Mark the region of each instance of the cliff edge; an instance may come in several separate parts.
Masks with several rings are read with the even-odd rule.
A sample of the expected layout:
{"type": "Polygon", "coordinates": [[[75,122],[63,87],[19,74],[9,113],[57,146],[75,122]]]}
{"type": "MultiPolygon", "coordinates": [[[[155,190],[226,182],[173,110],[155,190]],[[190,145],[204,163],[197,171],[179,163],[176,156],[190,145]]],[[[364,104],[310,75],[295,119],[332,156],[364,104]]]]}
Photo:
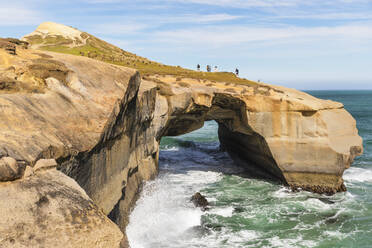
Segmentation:
{"type": "MultiPolygon", "coordinates": [[[[164,136],[173,136],[187,133],[202,127],[204,121],[215,120],[219,126],[219,137],[222,148],[228,152],[237,164],[243,166],[251,175],[276,180],[296,190],[301,189],[330,194],[346,190],[342,178],[343,173],[351,164],[354,158],[362,153],[362,140],[359,136],[355,121],[340,103],[315,98],[305,93],[283,87],[244,81],[215,81],[206,77],[196,78],[195,74],[169,75],[162,73],[148,73],[142,76],[135,70],[85,57],[26,48],[28,43],[5,39],[0,42],[0,194],[5,201],[0,208],[8,216],[0,224],[0,246],[9,247],[49,246],[58,247],[126,247],[125,234],[129,213],[138,195],[142,183],[155,177],[157,173],[160,140],[164,136]],[[18,211],[10,211],[9,206],[15,206],[18,211]],[[12,226],[6,222],[12,218],[12,226]],[[77,233],[83,228],[84,234],[77,233]],[[19,198],[26,199],[20,203],[19,198]]],[[[67,32],[68,28],[59,27],[47,32],[36,32],[45,39],[61,35],[64,39],[73,37],[75,43],[68,43],[74,47],[85,45],[77,40],[75,32],[67,32]]]]}

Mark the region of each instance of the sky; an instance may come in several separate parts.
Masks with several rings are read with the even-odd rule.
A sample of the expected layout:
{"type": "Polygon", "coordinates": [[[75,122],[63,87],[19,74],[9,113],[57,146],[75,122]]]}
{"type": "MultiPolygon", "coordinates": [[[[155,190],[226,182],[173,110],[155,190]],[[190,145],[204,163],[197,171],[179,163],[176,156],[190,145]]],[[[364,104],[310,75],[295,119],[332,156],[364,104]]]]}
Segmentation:
{"type": "Polygon", "coordinates": [[[304,90],[319,89],[372,89],[372,0],[163,0],[62,0],[58,1],[42,0],[0,0],[0,37],[20,37],[31,32],[42,22],[51,21],[75,27],[87,32],[118,46],[123,49],[162,63],[194,69],[199,62],[204,68],[208,64],[218,67],[220,71],[233,71],[238,67],[242,77],[304,90]]]}

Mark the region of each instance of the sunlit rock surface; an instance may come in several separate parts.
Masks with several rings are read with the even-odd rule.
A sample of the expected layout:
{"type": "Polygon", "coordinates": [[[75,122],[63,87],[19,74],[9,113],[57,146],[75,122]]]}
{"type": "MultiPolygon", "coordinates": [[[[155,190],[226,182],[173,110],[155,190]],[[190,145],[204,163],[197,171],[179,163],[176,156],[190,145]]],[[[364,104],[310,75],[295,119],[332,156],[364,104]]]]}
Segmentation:
{"type": "MultiPolygon", "coordinates": [[[[0,206],[1,211],[14,220],[12,226],[23,225],[22,215],[29,217],[24,233],[34,240],[44,240],[45,244],[56,243],[63,247],[66,240],[76,240],[69,247],[82,247],[79,242],[81,234],[74,232],[74,223],[70,224],[70,216],[63,220],[58,208],[67,213],[72,206],[93,221],[85,238],[96,244],[83,247],[116,247],[121,239],[122,246],[126,246],[125,238],[112,223],[109,218],[117,224],[124,233],[128,221],[128,214],[136,199],[143,182],[156,177],[160,138],[167,135],[180,135],[201,128],[205,120],[216,120],[219,125],[219,135],[222,148],[228,151],[237,164],[244,166],[251,175],[278,180],[294,189],[300,188],[321,193],[333,193],[346,190],[342,179],[343,172],[362,151],[362,141],[356,128],[355,121],[340,103],[318,99],[302,92],[281,87],[263,84],[243,85],[160,75],[148,75],[143,78],[134,70],[108,64],[84,57],[31,50],[17,44],[15,52],[0,47],[0,185],[2,197],[7,203],[0,206]],[[58,222],[45,220],[44,228],[58,231],[57,223],[70,235],[54,235],[54,239],[38,230],[31,230],[27,225],[36,225],[40,214],[36,204],[41,198],[47,208],[41,213],[56,216],[58,222]],[[9,206],[25,207],[13,196],[26,197],[25,192],[21,192],[22,185],[27,185],[31,204],[22,214],[10,210],[9,206]],[[48,170],[53,167],[49,159],[54,159],[59,170],[75,180],[78,184],[72,184],[73,180],[56,171],[48,171],[43,174],[34,173],[39,167],[48,170]],[[49,184],[53,184],[54,191],[66,192],[63,196],[66,200],[50,199],[49,184]],[[100,236],[96,234],[103,226],[108,229],[100,236]],[[82,197],[83,202],[75,201],[77,196],[82,197]],[[47,198],[53,209],[45,204],[47,198]],[[105,246],[106,241],[113,245],[105,246]],[[66,193],[72,187],[74,191],[66,193]]],[[[7,246],[13,242],[26,242],[2,222],[0,228],[1,237],[0,246],[7,246]]]]}

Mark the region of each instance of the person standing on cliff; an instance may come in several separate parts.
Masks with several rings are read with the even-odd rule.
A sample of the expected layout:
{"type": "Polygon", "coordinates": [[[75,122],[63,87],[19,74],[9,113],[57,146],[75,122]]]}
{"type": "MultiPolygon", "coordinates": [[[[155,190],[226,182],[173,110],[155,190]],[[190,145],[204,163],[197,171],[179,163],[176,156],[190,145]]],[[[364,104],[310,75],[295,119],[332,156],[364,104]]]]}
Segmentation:
{"type": "Polygon", "coordinates": [[[199,63],[197,66],[197,71],[200,71],[201,67],[199,63]]]}
{"type": "Polygon", "coordinates": [[[211,66],[209,65],[207,65],[207,72],[211,72],[211,66]]]}
{"type": "Polygon", "coordinates": [[[218,67],[216,65],[214,68],[214,72],[218,72],[218,67]]]}
{"type": "Polygon", "coordinates": [[[239,75],[239,70],[240,69],[236,68],[235,73],[238,78],[239,75]]]}

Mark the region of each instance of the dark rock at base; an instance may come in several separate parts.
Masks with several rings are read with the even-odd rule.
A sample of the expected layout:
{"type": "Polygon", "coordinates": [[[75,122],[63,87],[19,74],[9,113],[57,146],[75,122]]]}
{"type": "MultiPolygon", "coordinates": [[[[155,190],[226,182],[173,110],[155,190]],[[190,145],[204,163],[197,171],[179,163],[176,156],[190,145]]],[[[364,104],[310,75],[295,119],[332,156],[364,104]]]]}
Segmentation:
{"type": "Polygon", "coordinates": [[[241,213],[245,211],[246,210],[242,207],[235,207],[233,211],[235,212],[233,213],[241,213]]]}
{"type": "Polygon", "coordinates": [[[331,195],[335,194],[339,192],[346,192],[347,190],[345,185],[343,184],[345,183],[341,183],[338,187],[334,188],[325,186],[315,185],[310,186],[308,185],[290,185],[292,192],[297,192],[301,190],[303,190],[311,192],[320,194],[331,195]]]}
{"type": "Polygon", "coordinates": [[[200,208],[204,211],[208,209],[209,204],[206,198],[198,192],[196,193],[191,197],[191,201],[193,202],[196,207],[202,207],[200,208]]]}

